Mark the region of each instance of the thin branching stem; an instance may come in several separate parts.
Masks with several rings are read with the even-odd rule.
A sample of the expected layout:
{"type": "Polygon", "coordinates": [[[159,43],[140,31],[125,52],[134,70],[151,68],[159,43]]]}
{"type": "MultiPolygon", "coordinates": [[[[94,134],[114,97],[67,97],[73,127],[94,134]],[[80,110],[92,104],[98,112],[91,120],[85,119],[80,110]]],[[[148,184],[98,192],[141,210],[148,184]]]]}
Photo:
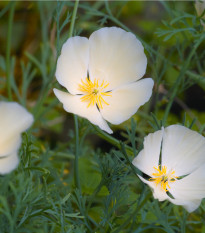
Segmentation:
{"type": "Polygon", "coordinates": [[[15,6],[16,3],[14,1],[11,5],[10,12],[9,11],[8,27],[7,38],[6,55],[6,69],[7,83],[8,99],[11,100],[12,100],[11,83],[11,79],[10,66],[10,62],[11,58],[10,60],[11,45],[11,41],[12,27],[14,14],[15,6]]]}
{"type": "MultiPolygon", "coordinates": [[[[97,133],[97,135],[101,136],[100,137],[108,142],[113,145],[120,149],[121,149],[121,142],[115,138],[101,130],[100,128],[94,125],[93,126],[95,129],[97,133]]],[[[125,144],[125,149],[129,154],[133,154],[133,151],[131,147],[126,145],[125,144]]]]}
{"type": "MultiPolygon", "coordinates": [[[[75,129],[75,152],[74,169],[74,175],[75,185],[79,190],[81,192],[80,182],[79,175],[79,167],[78,163],[79,157],[79,132],[78,123],[78,119],[77,115],[74,115],[75,129]]],[[[79,1],[80,0],[76,0],[75,3],[73,12],[71,20],[71,23],[69,31],[69,38],[73,36],[74,26],[76,18],[77,12],[79,1]]]]}
{"type": "Polygon", "coordinates": [[[78,163],[79,157],[79,134],[78,119],[77,115],[74,115],[75,129],[75,153],[74,168],[74,178],[76,187],[80,190],[81,190],[80,186],[79,171],[79,167],[78,163]]]}
{"type": "Polygon", "coordinates": [[[69,37],[72,37],[73,36],[74,26],[76,18],[77,12],[79,1],[80,0],[76,0],[75,3],[73,12],[72,16],[71,23],[69,31],[69,37]]]}

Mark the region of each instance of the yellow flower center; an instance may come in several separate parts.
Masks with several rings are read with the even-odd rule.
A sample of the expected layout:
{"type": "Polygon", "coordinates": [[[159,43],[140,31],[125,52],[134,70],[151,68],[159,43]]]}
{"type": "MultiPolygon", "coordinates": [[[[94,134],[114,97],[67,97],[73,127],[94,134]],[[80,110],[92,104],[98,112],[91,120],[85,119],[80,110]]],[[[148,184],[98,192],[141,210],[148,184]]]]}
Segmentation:
{"type": "Polygon", "coordinates": [[[158,168],[154,167],[154,168],[156,171],[156,173],[152,173],[152,174],[154,177],[155,178],[151,178],[148,180],[155,182],[157,186],[159,184],[160,184],[162,189],[166,192],[168,191],[168,187],[170,190],[169,182],[174,182],[176,181],[178,177],[174,175],[175,173],[175,171],[170,171],[172,172],[167,173],[167,168],[166,166],[162,166],[162,168],[159,164],[158,168]]]}
{"type": "Polygon", "coordinates": [[[108,88],[109,83],[104,82],[104,79],[101,84],[100,84],[98,79],[95,79],[93,83],[89,78],[86,78],[86,79],[84,82],[81,78],[81,84],[79,84],[79,86],[78,90],[84,93],[85,93],[83,97],[79,98],[82,100],[80,101],[86,102],[88,103],[87,107],[97,104],[100,110],[101,109],[103,108],[103,103],[107,105],[110,105],[104,100],[103,96],[111,96],[110,92],[108,91],[105,92],[104,90],[107,86],[108,88]]]}

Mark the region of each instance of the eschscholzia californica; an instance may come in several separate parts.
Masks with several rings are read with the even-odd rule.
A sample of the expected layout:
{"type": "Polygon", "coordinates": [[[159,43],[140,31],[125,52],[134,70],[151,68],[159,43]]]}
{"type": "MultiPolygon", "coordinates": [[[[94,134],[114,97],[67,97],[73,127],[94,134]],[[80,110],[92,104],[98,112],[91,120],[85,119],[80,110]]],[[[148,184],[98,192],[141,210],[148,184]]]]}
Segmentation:
{"type": "Polygon", "coordinates": [[[62,50],[57,62],[56,77],[59,83],[67,89],[69,93],[54,89],[55,94],[67,112],[73,113],[88,119],[92,123],[99,126],[103,130],[113,133],[106,121],[116,125],[121,123],[130,118],[137,111],[139,107],[147,102],[151,97],[154,81],[150,78],[140,80],[146,71],[147,61],[142,44],[133,34],[116,27],[110,28],[103,28],[91,34],[90,38],[76,36],[68,39],[63,46],[62,50]]]}
{"type": "Polygon", "coordinates": [[[134,160],[132,163],[145,174],[149,176],[149,180],[139,176],[140,179],[151,187],[154,197],[160,201],[168,200],[176,205],[182,205],[189,212],[191,212],[198,208],[202,200],[205,196],[205,139],[202,135],[183,126],[177,125],[173,125],[150,134],[144,139],[144,148],[134,160]]]}
{"type": "Polygon", "coordinates": [[[10,172],[17,167],[19,161],[18,156],[18,151],[20,147],[21,143],[21,133],[23,132],[30,127],[33,122],[33,117],[27,110],[17,103],[13,102],[8,102],[0,101],[0,174],[5,174],[10,172]]]}

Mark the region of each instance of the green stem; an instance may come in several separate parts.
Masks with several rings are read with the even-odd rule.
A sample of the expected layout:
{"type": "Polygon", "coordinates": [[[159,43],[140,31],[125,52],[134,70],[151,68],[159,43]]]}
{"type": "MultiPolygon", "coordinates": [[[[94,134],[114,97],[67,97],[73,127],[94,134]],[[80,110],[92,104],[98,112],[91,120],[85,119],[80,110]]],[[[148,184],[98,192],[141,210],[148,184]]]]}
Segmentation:
{"type": "Polygon", "coordinates": [[[74,115],[75,131],[75,153],[74,168],[74,175],[75,185],[80,191],[81,192],[80,184],[79,173],[79,167],[78,163],[79,153],[79,132],[78,123],[78,119],[77,115],[74,115]]]}
{"type": "Polygon", "coordinates": [[[72,37],[73,35],[74,26],[76,18],[77,12],[79,1],[80,0],[76,0],[75,3],[73,12],[72,16],[71,23],[69,31],[69,37],[72,37]]]}
{"type": "Polygon", "coordinates": [[[193,48],[190,53],[183,67],[182,68],[180,73],[176,81],[173,86],[170,99],[169,98],[169,102],[165,110],[164,116],[163,119],[163,125],[165,125],[169,113],[173,102],[175,97],[177,94],[181,81],[185,74],[187,70],[192,58],[195,53],[196,50],[201,43],[204,39],[205,35],[203,33],[199,39],[198,39],[196,44],[193,47],[193,48]]]}
{"type": "Polygon", "coordinates": [[[11,43],[12,26],[13,21],[15,6],[15,2],[13,2],[12,6],[11,4],[10,14],[9,12],[8,26],[7,39],[6,56],[6,70],[7,82],[7,86],[8,96],[9,100],[12,100],[11,83],[10,65],[10,59],[11,43]]]}
{"type": "MultiPolygon", "coordinates": [[[[78,163],[79,155],[79,132],[78,123],[78,119],[77,115],[74,115],[75,129],[75,152],[74,169],[74,175],[75,185],[79,190],[81,194],[81,191],[79,175],[79,167],[78,163]]],[[[72,16],[71,23],[69,31],[69,38],[73,36],[74,25],[75,23],[77,12],[79,1],[80,0],[76,0],[75,3],[73,12],[72,16]]]]}
{"type": "Polygon", "coordinates": [[[205,90],[205,76],[202,76],[194,73],[190,71],[187,71],[186,73],[189,77],[190,79],[197,83],[205,90]]]}
{"type": "MultiPolygon", "coordinates": [[[[121,142],[110,135],[101,130],[100,128],[94,125],[92,126],[94,127],[96,131],[98,136],[100,136],[100,137],[108,142],[113,145],[120,149],[121,149],[121,142]]],[[[130,154],[133,154],[133,152],[132,148],[126,145],[125,146],[126,151],[130,154]]]]}

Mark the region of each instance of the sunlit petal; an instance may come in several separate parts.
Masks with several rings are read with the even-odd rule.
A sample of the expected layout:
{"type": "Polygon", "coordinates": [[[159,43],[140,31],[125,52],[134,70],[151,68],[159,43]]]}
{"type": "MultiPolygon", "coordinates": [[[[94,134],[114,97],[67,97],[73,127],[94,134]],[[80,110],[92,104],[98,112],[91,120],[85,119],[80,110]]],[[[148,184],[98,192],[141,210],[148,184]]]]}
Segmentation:
{"type": "Polygon", "coordinates": [[[119,28],[115,27],[109,28],[103,28],[93,33],[92,34],[89,39],[90,51],[89,70],[91,79],[98,78],[105,81],[109,83],[108,90],[111,89],[111,90],[120,86],[140,79],[145,73],[146,68],[147,64],[147,60],[144,53],[144,49],[140,41],[136,38],[134,34],[125,31],[119,28]]]}
{"type": "Polygon", "coordinates": [[[66,111],[72,113],[76,114],[82,117],[86,118],[92,123],[99,126],[101,129],[107,131],[108,133],[112,133],[112,131],[109,127],[106,122],[102,117],[96,106],[91,106],[87,107],[87,106],[85,103],[81,101],[82,96],[78,95],[72,95],[68,93],[63,92],[56,89],[54,89],[54,92],[59,101],[63,103],[63,106],[66,111]]]}
{"type": "Polygon", "coordinates": [[[61,54],[58,59],[56,71],[56,77],[59,83],[63,86],[72,94],[77,94],[81,93],[79,90],[79,84],[81,80],[87,77],[88,64],[89,54],[89,48],[88,39],[83,37],[76,36],[68,39],[63,46],[61,52],[61,54]]]}
{"type": "Polygon", "coordinates": [[[104,119],[108,121],[113,124],[119,124],[127,120],[134,114],[135,114],[139,107],[146,103],[150,98],[152,93],[153,84],[154,84],[152,79],[148,78],[129,84],[125,85],[120,88],[115,89],[114,91],[110,93],[110,96],[105,96],[103,97],[108,104],[104,104],[102,109],[100,110],[104,119]]]}
{"type": "Polygon", "coordinates": [[[170,169],[175,169],[175,176],[182,176],[190,173],[200,166],[201,164],[205,163],[205,138],[198,133],[183,126],[177,125],[173,125],[166,128],[164,134],[163,138],[162,155],[162,164],[167,166],[170,169]]]}
{"type": "Polygon", "coordinates": [[[151,177],[152,177],[152,173],[154,173],[155,172],[154,167],[158,167],[159,161],[160,152],[162,139],[163,134],[163,130],[159,130],[159,131],[149,134],[144,140],[144,149],[140,151],[140,152],[136,158],[132,162],[134,166],[135,166],[143,172],[151,177]]]}

